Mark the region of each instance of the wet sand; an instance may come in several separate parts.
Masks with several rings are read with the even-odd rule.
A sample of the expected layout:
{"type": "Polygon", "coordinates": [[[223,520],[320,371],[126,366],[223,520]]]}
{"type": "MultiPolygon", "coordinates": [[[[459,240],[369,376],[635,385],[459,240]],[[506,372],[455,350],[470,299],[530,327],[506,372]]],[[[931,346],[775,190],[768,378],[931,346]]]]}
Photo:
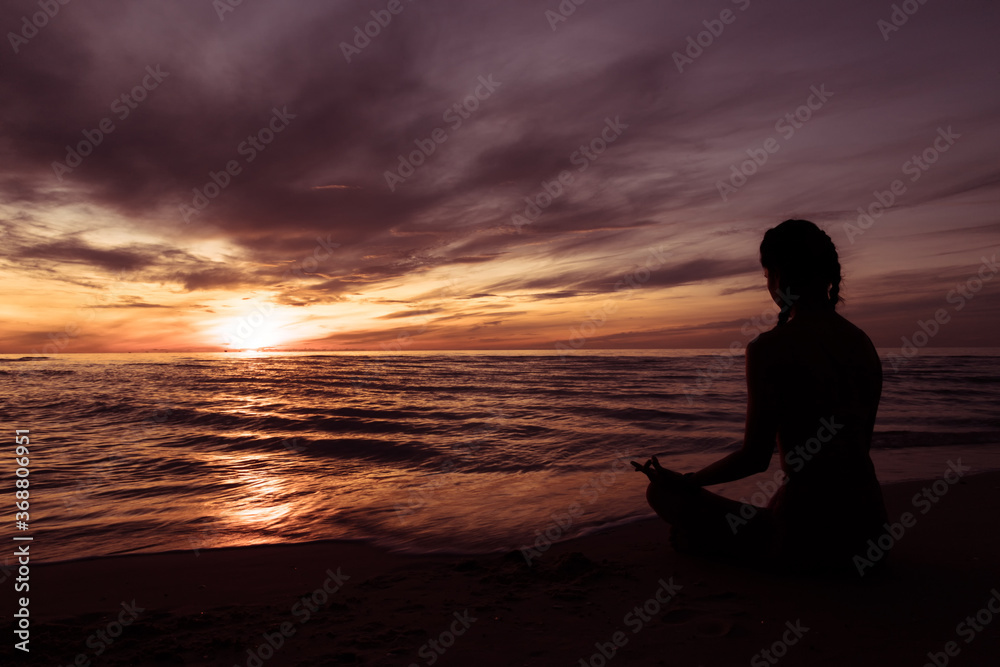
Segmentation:
{"type": "MultiPolygon", "coordinates": [[[[935,653],[939,665],[994,665],[1000,657],[1000,616],[987,607],[1000,611],[1000,529],[1000,472],[963,477],[934,502],[913,499],[934,480],[885,486],[890,520],[910,511],[916,522],[890,548],[891,567],[883,574],[822,578],[765,573],[676,554],[667,543],[667,527],[656,519],[638,522],[555,545],[528,565],[519,552],[486,556],[406,556],[359,543],[324,542],[125,556],[40,565],[31,568],[31,658],[7,645],[0,652],[22,664],[93,665],[498,665],[925,665],[935,653]]],[[[11,594],[5,596],[5,615],[9,620],[11,594]]]]}

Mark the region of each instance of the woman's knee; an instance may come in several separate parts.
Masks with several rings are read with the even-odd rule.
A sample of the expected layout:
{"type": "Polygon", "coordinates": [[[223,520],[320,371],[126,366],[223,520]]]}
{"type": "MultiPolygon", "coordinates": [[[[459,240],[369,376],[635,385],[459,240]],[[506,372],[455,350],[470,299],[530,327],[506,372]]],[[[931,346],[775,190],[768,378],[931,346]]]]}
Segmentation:
{"type": "Polygon", "coordinates": [[[661,502],[662,494],[654,483],[650,482],[647,487],[646,492],[646,499],[648,504],[652,507],[654,507],[661,502]]]}
{"type": "Polygon", "coordinates": [[[647,486],[646,495],[647,504],[656,512],[656,514],[671,524],[676,518],[676,508],[673,507],[668,495],[663,489],[652,483],[647,486]]]}

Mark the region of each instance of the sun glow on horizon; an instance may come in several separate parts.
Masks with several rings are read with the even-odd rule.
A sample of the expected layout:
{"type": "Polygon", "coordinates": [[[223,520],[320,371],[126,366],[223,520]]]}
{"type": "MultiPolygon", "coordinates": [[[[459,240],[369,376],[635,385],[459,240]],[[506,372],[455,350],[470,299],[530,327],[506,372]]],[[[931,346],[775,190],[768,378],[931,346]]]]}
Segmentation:
{"type": "Polygon", "coordinates": [[[299,323],[288,309],[276,306],[269,302],[259,302],[244,311],[241,315],[214,322],[207,332],[208,338],[231,350],[250,351],[276,347],[289,344],[299,337],[291,330],[299,323]]]}

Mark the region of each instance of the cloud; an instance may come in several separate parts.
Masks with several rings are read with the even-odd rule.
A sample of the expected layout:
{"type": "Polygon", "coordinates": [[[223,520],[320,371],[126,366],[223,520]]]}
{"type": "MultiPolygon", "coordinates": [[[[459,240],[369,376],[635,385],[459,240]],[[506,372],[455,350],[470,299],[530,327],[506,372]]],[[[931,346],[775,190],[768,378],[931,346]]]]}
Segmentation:
{"type": "Polygon", "coordinates": [[[441,312],[444,312],[445,308],[436,308],[416,309],[408,311],[398,311],[385,315],[380,316],[379,319],[394,319],[414,317],[425,316],[441,312]]]}
{"type": "MultiPolygon", "coordinates": [[[[740,299],[757,267],[756,249],[762,230],[788,217],[805,217],[825,224],[866,279],[902,269],[937,235],[940,264],[959,267],[966,251],[996,238],[995,200],[1000,184],[992,147],[1000,140],[995,66],[999,50],[988,20],[998,9],[986,0],[927,5],[886,42],[875,24],[889,10],[859,0],[809,7],[791,0],[732,6],[736,20],[680,73],[674,58],[719,10],[651,1],[583,5],[554,31],[536,2],[412,4],[348,63],[340,47],[371,15],[358,3],[244,3],[220,22],[210,4],[112,1],[67,7],[21,49],[3,54],[0,196],[5,277],[28,276],[85,290],[103,290],[100,272],[129,273],[126,282],[159,286],[150,303],[177,291],[252,293],[328,318],[347,304],[367,303],[359,334],[422,309],[447,318],[459,299],[565,305],[613,291],[617,282],[643,264],[645,248],[667,246],[672,258],[650,274],[642,299],[660,298],[660,291],[708,284],[721,296],[740,299]],[[841,226],[901,174],[903,162],[925,150],[943,125],[962,135],[856,246],[845,246],[841,226]],[[781,146],[723,202],[718,187],[771,137],[781,146]],[[788,137],[775,124],[802,108],[816,85],[834,94],[788,137]],[[385,177],[424,145],[437,129],[446,137],[391,191],[385,177]],[[93,144],[78,165],[57,176],[53,167],[82,144],[93,144]],[[128,105],[149,67],[166,74],[128,105]],[[540,212],[518,232],[511,219],[533,206],[540,212]],[[474,96],[482,76],[499,83],[487,98],[474,96]],[[608,123],[624,127],[611,142],[608,123]],[[114,131],[95,134],[106,118],[114,131]],[[193,216],[181,210],[205,202],[193,216]]],[[[18,26],[24,5],[9,3],[0,8],[0,25],[18,26]]],[[[916,280],[911,288],[930,295],[937,285],[916,280]]],[[[462,332],[435,332],[462,345],[462,332]]]]}
{"type": "Polygon", "coordinates": [[[128,248],[104,249],[96,248],[82,241],[70,239],[22,247],[17,254],[20,258],[45,260],[61,263],[79,263],[98,267],[111,271],[133,271],[149,267],[157,263],[159,257],[154,250],[137,247],[128,248]]]}
{"type": "Polygon", "coordinates": [[[180,272],[171,277],[176,281],[182,283],[185,290],[189,291],[244,287],[247,282],[245,276],[236,270],[223,268],[215,268],[187,273],[180,272]]]}

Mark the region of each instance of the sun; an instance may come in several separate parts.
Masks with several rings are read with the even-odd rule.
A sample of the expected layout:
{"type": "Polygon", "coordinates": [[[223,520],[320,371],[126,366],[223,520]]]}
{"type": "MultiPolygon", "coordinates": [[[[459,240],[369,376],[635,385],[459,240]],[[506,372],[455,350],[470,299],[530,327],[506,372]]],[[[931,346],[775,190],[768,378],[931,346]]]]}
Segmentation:
{"type": "Polygon", "coordinates": [[[247,306],[241,315],[218,322],[209,330],[210,337],[228,349],[237,350],[257,350],[285,345],[293,340],[294,320],[286,310],[268,302],[261,302],[247,306]]]}

